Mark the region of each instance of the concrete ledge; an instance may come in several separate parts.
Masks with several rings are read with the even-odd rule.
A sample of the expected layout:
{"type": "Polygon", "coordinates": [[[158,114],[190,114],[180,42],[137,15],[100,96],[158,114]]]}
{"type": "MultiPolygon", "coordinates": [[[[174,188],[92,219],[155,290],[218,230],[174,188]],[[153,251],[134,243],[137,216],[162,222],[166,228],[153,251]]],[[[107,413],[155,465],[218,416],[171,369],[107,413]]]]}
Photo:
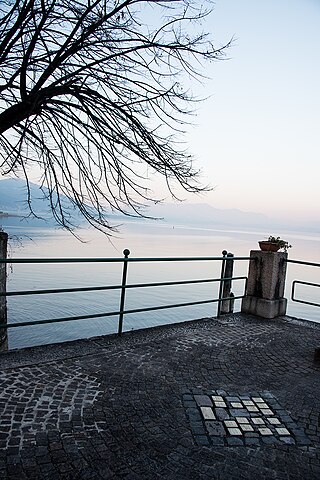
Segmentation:
{"type": "Polygon", "coordinates": [[[276,317],[285,315],[287,306],[287,299],[283,298],[275,300],[269,300],[256,297],[252,296],[246,296],[242,301],[241,313],[256,315],[263,318],[271,319],[276,317]]]}

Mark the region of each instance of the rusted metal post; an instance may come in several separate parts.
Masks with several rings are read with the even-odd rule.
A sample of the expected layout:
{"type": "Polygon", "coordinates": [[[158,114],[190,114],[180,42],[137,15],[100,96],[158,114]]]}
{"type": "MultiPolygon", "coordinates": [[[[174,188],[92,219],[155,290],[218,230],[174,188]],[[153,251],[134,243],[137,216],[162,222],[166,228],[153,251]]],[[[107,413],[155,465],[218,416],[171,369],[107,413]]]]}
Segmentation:
{"type": "MultiPolygon", "coordinates": [[[[7,248],[8,234],[0,230],[0,259],[7,259],[7,248]]],[[[0,263],[0,292],[6,292],[7,268],[7,263],[0,263]]],[[[7,307],[6,296],[0,296],[0,324],[7,324],[7,307]]],[[[0,328],[0,351],[7,351],[8,349],[7,328],[0,328]]]]}

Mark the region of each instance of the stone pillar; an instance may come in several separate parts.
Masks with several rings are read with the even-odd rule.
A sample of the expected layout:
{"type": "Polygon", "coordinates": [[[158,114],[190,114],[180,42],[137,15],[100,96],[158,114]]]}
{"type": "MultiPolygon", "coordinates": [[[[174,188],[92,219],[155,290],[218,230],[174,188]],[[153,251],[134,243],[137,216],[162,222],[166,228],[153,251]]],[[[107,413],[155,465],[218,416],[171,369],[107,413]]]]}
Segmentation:
{"type": "Polygon", "coordinates": [[[258,250],[254,250],[249,253],[251,258],[249,267],[247,291],[247,295],[242,301],[241,312],[256,315],[260,317],[271,319],[286,314],[287,300],[284,296],[285,281],[286,275],[286,265],[287,253],[283,252],[266,252],[258,250]]]}
{"type": "MultiPolygon", "coordinates": [[[[7,233],[0,231],[0,258],[7,258],[7,243],[8,237],[7,233]]],[[[7,269],[5,263],[0,263],[0,292],[6,292],[6,287],[7,269]]],[[[0,296],[0,323],[7,323],[7,313],[6,296],[0,296]]],[[[0,351],[7,351],[8,347],[7,336],[7,329],[0,328],[0,351]]]]}

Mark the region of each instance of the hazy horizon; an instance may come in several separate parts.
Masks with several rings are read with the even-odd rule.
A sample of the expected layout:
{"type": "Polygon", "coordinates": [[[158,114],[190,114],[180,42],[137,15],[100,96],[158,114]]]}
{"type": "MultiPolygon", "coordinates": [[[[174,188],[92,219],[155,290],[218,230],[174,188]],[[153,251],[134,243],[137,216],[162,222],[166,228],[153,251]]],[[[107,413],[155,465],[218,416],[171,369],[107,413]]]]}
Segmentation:
{"type": "MultiPolygon", "coordinates": [[[[179,223],[189,225],[216,226],[221,227],[248,228],[252,229],[263,228],[266,234],[274,234],[286,230],[295,230],[315,232],[320,231],[318,222],[297,219],[293,221],[286,218],[279,219],[259,212],[242,210],[238,208],[217,208],[204,201],[196,203],[192,202],[173,203],[165,202],[151,206],[142,211],[146,216],[155,217],[160,221],[173,224],[179,223]]],[[[0,211],[27,215],[28,211],[27,205],[23,203],[24,185],[22,180],[12,179],[0,180],[0,211]]],[[[37,185],[30,183],[30,189],[34,202],[35,213],[41,216],[45,212],[45,218],[49,220],[48,227],[54,226],[45,198],[40,196],[40,192],[37,185]]],[[[5,217],[0,220],[0,225],[19,225],[19,223],[46,227],[45,223],[34,218],[24,219],[12,217],[5,217]]],[[[111,225],[119,222],[124,222],[131,219],[115,212],[109,215],[111,225]]],[[[83,226],[80,216],[75,215],[75,222],[83,226]]],[[[133,217],[132,221],[140,220],[133,217]]]]}

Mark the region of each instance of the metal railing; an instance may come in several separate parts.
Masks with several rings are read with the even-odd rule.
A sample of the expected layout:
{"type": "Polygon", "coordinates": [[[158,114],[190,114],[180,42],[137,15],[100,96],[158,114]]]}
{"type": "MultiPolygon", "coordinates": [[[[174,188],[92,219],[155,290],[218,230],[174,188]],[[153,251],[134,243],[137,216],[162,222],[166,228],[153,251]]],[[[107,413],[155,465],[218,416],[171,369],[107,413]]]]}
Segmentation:
{"type": "Polygon", "coordinates": [[[124,258],[67,258],[11,259],[0,259],[0,263],[11,264],[42,264],[77,263],[123,263],[122,276],[121,284],[117,285],[112,285],[66,288],[12,291],[0,292],[0,297],[53,294],[79,292],[105,291],[108,290],[120,290],[120,295],[119,310],[106,312],[31,321],[25,321],[14,323],[1,323],[0,328],[13,328],[25,326],[72,321],[114,316],[118,315],[118,335],[122,335],[124,315],[144,312],[214,303],[218,302],[218,307],[217,316],[233,310],[233,304],[236,299],[241,299],[246,295],[247,285],[247,276],[232,276],[234,261],[250,260],[250,257],[235,257],[226,251],[222,252],[223,257],[176,257],[154,258],[129,258],[130,250],[124,249],[124,258]],[[160,282],[127,284],[127,280],[129,263],[146,262],[203,262],[206,261],[221,261],[221,276],[217,278],[198,279],[160,282]],[[219,294],[218,298],[201,300],[141,308],[125,309],[125,303],[126,291],[129,289],[155,287],[209,283],[215,283],[220,282],[219,294]],[[244,291],[243,295],[239,295],[235,296],[231,291],[232,281],[245,280],[244,291]]]}
{"type": "MultiPolygon", "coordinates": [[[[292,282],[291,291],[291,300],[294,302],[320,307],[320,303],[311,302],[297,298],[296,297],[295,295],[296,291],[296,285],[302,285],[316,287],[320,287],[320,284],[316,283],[303,281],[299,280],[295,280],[292,282]]],[[[307,266],[316,267],[320,267],[320,263],[302,261],[296,260],[287,259],[286,262],[289,263],[307,266]]]]}

